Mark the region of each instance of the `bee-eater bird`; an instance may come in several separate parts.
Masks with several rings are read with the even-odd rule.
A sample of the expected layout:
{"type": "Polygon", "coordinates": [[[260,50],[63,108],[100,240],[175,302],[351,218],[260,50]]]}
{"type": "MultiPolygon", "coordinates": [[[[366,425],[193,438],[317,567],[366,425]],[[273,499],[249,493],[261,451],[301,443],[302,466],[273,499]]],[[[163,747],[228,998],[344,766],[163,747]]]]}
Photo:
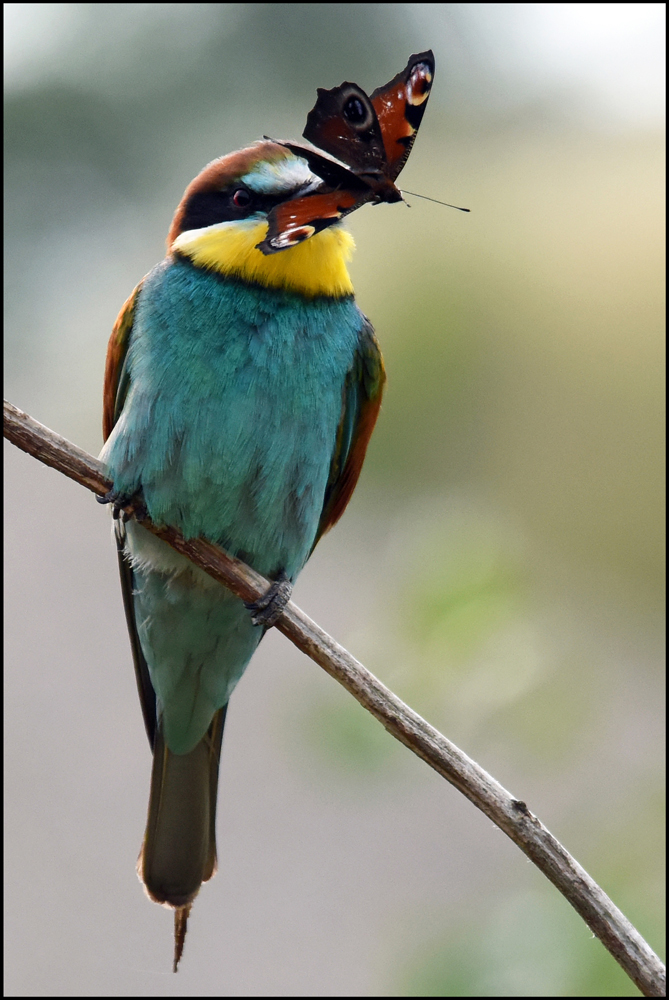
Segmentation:
{"type": "Polygon", "coordinates": [[[115,521],[123,595],[140,697],[153,756],[148,820],[137,868],[150,899],[175,909],[175,972],[183,946],[188,914],[201,885],[216,871],[215,818],[221,740],[229,698],[263,635],[285,608],[292,584],[320,538],[341,516],[355,487],[380,406],[385,374],[373,327],[356,306],[347,266],[353,239],[339,224],[344,215],[365,203],[402,199],[393,182],[407,158],[435,71],[432,53],[422,53],[371,98],[353,84],[321,92],[304,134],[320,148],[266,140],[210,163],[187,188],[168,233],[166,258],[141,281],[119,314],[108,348],[104,392],[104,447],[101,454],[114,488],[102,501],[114,503],[115,514],[134,497],[156,524],[176,526],[186,538],[202,537],[244,560],[273,583],[264,598],[249,607],[133,519],[115,521]]]}

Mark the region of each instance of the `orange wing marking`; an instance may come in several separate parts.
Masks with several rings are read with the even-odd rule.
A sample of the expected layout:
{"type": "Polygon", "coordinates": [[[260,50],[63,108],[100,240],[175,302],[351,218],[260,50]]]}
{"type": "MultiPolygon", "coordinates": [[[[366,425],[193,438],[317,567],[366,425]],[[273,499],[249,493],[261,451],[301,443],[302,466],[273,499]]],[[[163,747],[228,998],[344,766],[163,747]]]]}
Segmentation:
{"type": "Polygon", "coordinates": [[[103,438],[105,442],[109,436],[116,421],[116,402],[120,375],[127,350],[134,319],[135,306],[141,286],[141,282],[124,304],[117,318],[108,344],[105,367],[103,398],[103,438]]]}

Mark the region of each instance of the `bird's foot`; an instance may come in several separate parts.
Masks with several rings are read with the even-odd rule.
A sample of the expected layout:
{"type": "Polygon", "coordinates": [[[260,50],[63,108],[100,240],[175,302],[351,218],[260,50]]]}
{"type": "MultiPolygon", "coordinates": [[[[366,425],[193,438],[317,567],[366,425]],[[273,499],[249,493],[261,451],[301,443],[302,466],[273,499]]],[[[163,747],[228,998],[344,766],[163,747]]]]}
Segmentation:
{"type": "Polygon", "coordinates": [[[283,570],[279,576],[271,585],[263,596],[251,603],[245,603],[245,607],[251,612],[252,621],[254,625],[260,625],[268,628],[274,626],[289,602],[292,592],[292,584],[283,570]]]}
{"type": "Polygon", "coordinates": [[[126,494],[117,489],[113,488],[102,496],[96,496],[97,502],[101,504],[112,504],[112,515],[114,520],[120,519],[125,523],[132,515],[139,523],[148,517],[148,512],[141,493],[133,494],[126,494]]]}

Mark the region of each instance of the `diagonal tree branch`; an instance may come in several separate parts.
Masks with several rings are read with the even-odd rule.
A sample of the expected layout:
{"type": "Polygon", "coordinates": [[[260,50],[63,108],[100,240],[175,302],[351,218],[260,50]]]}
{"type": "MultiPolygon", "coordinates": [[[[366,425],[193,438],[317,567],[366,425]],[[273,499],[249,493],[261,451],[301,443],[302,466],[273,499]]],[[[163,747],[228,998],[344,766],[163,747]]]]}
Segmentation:
{"type": "MultiPolygon", "coordinates": [[[[275,626],[341,684],[399,740],[445,778],[500,827],[563,894],[645,996],[666,996],[666,971],[660,959],[612,901],[521,800],[516,799],[491,776],[402,701],[291,601],[275,626]]],[[[101,463],[6,401],[4,405],[4,435],[19,448],[99,495],[112,488],[101,463]]],[[[154,526],[147,518],[141,524],[188,558],[246,602],[258,600],[270,583],[242,562],[202,539],[186,540],[175,528],[154,526]]]]}

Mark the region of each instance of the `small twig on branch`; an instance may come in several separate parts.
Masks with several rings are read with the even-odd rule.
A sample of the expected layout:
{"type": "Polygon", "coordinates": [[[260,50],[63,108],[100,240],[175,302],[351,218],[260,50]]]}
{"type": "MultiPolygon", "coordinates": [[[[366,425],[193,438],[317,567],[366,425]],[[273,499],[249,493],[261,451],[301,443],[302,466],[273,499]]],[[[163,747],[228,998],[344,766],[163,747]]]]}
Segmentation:
{"type": "MultiPolygon", "coordinates": [[[[666,979],[665,967],[643,938],[597,884],[530,811],[526,804],[513,796],[493,778],[401,700],[290,601],[275,627],[340,683],[400,741],[443,776],[506,833],[562,893],[645,996],[665,997],[666,979]]],[[[102,463],[5,401],[4,406],[4,434],[13,444],[97,494],[105,494],[111,487],[102,463]]],[[[155,526],[146,518],[141,524],[196,564],[246,602],[257,600],[267,589],[269,582],[245,564],[202,539],[186,541],[175,528],[155,526]]]]}

